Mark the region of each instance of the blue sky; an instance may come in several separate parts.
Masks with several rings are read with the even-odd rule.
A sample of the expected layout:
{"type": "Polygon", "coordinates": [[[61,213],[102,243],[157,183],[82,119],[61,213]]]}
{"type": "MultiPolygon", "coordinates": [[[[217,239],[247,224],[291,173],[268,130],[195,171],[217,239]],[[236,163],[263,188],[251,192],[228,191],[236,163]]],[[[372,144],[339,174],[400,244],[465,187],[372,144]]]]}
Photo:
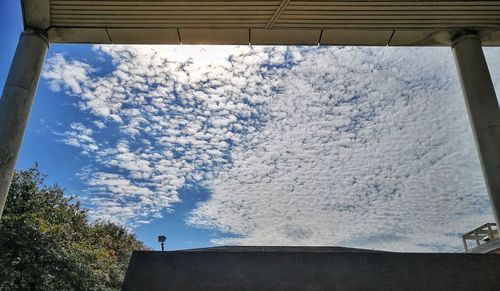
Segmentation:
{"type": "MultiPolygon", "coordinates": [[[[38,162],[50,183],[57,182],[70,194],[77,195],[93,217],[110,220],[126,225],[151,247],[157,248],[156,235],[166,233],[168,249],[192,248],[221,244],[270,245],[335,245],[403,251],[459,251],[461,243],[460,234],[493,220],[450,50],[445,48],[265,47],[121,46],[51,45],[17,166],[22,170],[38,162]]],[[[3,84],[22,25],[18,1],[3,2],[1,12],[8,25],[1,28],[2,51],[0,78],[3,84]]],[[[500,85],[499,49],[486,49],[495,84],[500,85]]]]}

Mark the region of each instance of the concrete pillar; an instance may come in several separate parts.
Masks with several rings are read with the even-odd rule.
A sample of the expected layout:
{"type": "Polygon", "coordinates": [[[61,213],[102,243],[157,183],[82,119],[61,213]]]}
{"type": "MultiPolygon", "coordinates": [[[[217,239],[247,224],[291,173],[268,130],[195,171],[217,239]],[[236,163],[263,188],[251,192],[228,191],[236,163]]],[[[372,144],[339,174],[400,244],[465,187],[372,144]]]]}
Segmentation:
{"type": "Polygon", "coordinates": [[[37,85],[48,47],[48,41],[42,34],[32,31],[26,31],[21,34],[0,101],[0,217],[1,217],[14,171],[18,154],[31,108],[37,85]]]}
{"type": "Polygon", "coordinates": [[[453,41],[452,47],[457,65],[464,97],[473,131],[482,169],[496,222],[500,227],[500,135],[500,111],[498,102],[482,49],[481,42],[478,36],[472,33],[464,33],[457,36],[453,41]]]}

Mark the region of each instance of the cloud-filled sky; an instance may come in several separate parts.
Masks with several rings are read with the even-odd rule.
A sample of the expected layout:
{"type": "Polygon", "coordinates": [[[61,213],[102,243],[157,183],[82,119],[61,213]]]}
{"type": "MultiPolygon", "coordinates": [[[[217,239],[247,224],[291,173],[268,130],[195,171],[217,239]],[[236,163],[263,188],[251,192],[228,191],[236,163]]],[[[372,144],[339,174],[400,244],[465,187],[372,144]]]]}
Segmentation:
{"type": "MultiPolygon", "coordinates": [[[[117,46],[51,45],[17,165],[20,170],[38,162],[49,183],[58,182],[70,195],[77,195],[95,218],[109,219],[126,225],[151,247],[157,247],[156,234],[167,234],[167,249],[200,247],[215,244],[237,244],[334,245],[402,251],[461,251],[461,234],[493,219],[479,165],[450,48],[263,47],[117,46]]],[[[1,1],[0,15],[6,24],[1,27],[0,84],[4,82],[23,25],[19,1],[1,1]]],[[[485,48],[494,83],[500,91],[500,49],[485,48]]]]}
{"type": "MultiPolygon", "coordinates": [[[[94,46],[84,54],[73,54],[59,50],[51,51],[44,67],[42,86],[74,110],[59,121],[53,119],[47,127],[53,140],[76,153],[79,167],[67,173],[82,183],[76,192],[89,208],[92,217],[115,221],[137,230],[159,221],[168,229],[169,221],[165,214],[175,212],[177,207],[190,199],[196,200],[183,209],[181,227],[211,232],[210,244],[283,245],[334,245],[402,251],[460,251],[462,233],[493,220],[451,53],[448,48],[298,47],[94,46]]],[[[496,86],[500,84],[500,60],[497,49],[486,49],[496,86]]]]}

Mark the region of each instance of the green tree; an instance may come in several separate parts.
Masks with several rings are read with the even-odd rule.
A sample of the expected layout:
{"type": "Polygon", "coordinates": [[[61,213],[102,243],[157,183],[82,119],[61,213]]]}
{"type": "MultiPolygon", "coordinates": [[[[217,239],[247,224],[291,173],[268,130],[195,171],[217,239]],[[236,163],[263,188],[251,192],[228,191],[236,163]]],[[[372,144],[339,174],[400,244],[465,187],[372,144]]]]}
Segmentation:
{"type": "Polygon", "coordinates": [[[133,234],[123,227],[112,223],[100,221],[90,223],[87,213],[73,197],[67,197],[58,185],[48,186],[44,184],[44,178],[36,167],[30,170],[15,172],[6,205],[0,224],[0,290],[118,290],[121,286],[131,252],[136,249],[145,249],[143,243],[137,240],[133,234]]]}

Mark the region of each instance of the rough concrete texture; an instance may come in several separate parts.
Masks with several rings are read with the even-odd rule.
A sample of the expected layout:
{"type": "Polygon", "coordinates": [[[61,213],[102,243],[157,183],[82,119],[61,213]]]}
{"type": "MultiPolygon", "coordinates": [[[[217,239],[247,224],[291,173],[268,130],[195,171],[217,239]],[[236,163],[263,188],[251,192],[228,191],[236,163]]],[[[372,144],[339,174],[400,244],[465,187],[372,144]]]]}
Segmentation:
{"type": "Polygon", "coordinates": [[[494,87],[482,49],[480,40],[477,35],[468,33],[458,37],[454,41],[452,48],[454,53],[463,92],[481,164],[493,211],[497,225],[500,225],[500,109],[494,87]]]}
{"type": "Polygon", "coordinates": [[[500,290],[500,256],[492,254],[437,254],[377,252],[363,250],[336,248],[308,248],[304,247],[292,248],[241,247],[243,248],[220,248],[165,252],[137,251],[133,253],[122,289],[126,291],[133,290],[191,290],[254,290],[357,290],[455,290],[500,290]]]}
{"type": "Polygon", "coordinates": [[[42,67],[48,47],[48,43],[44,36],[32,31],[26,31],[21,34],[14,58],[11,65],[10,69],[0,101],[0,218],[4,207],[22,140],[28,119],[39,78],[42,67]]]}

